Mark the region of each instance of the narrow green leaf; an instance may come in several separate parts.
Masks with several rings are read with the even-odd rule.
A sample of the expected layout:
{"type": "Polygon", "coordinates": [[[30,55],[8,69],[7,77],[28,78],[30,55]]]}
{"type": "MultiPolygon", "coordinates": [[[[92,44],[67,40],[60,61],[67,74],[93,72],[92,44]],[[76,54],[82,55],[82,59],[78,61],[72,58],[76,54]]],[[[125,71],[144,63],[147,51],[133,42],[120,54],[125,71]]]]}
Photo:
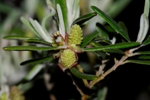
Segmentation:
{"type": "Polygon", "coordinates": [[[87,51],[85,52],[90,51],[98,51],[105,50],[118,49],[123,49],[133,47],[138,46],[141,44],[138,42],[128,42],[124,43],[119,43],[117,44],[104,46],[91,48],[83,48],[83,51],[87,51]]]}
{"type": "Polygon", "coordinates": [[[83,48],[95,38],[98,34],[98,32],[93,32],[95,33],[90,34],[83,38],[83,40],[81,46],[83,48]]]}
{"type": "Polygon", "coordinates": [[[123,22],[119,21],[118,24],[122,30],[123,32],[124,30],[124,32],[128,37],[128,32],[127,28],[123,22]]]}
{"type": "Polygon", "coordinates": [[[128,41],[130,41],[129,37],[128,37],[120,27],[112,18],[107,15],[102,11],[98,8],[94,6],[91,6],[92,9],[99,15],[103,18],[106,19],[104,20],[118,32],[116,33],[120,33],[120,35],[121,35],[128,41]]]}
{"type": "Polygon", "coordinates": [[[96,25],[96,28],[99,33],[99,37],[103,39],[109,40],[109,37],[107,33],[98,22],[96,25]]]}
{"type": "Polygon", "coordinates": [[[137,58],[140,59],[150,60],[150,55],[142,55],[137,58]]]}
{"type": "Polygon", "coordinates": [[[122,54],[126,54],[121,50],[115,49],[112,49],[108,50],[104,50],[104,52],[113,53],[122,54]]]}
{"type": "Polygon", "coordinates": [[[51,46],[51,43],[38,39],[29,39],[25,41],[29,43],[34,43],[47,45],[51,46]]]}
{"type": "Polygon", "coordinates": [[[145,46],[150,44],[150,36],[148,36],[146,40],[142,43],[142,46],[145,46]]]}
{"type": "Polygon", "coordinates": [[[42,63],[46,61],[50,61],[54,58],[51,56],[47,56],[49,57],[45,57],[37,59],[33,59],[25,61],[20,64],[21,65],[31,64],[34,65],[42,63]]]}
{"type": "MultiPolygon", "coordinates": [[[[102,50],[103,52],[116,53],[120,54],[124,54],[125,53],[121,50],[117,49],[108,49],[106,50],[102,50]]],[[[97,43],[93,42],[90,43],[90,44],[95,47],[100,47],[98,48],[102,47],[103,47],[103,46],[97,43]]]]}
{"type": "Polygon", "coordinates": [[[55,15],[53,14],[49,13],[51,14],[49,14],[42,19],[42,26],[45,31],[47,31],[46,29],[46,25],[45,27],[48,17],[49,18],[53,16],[55,15]]]}
{"type": "Polygon", "coordinates": [[[107,92],[108,92],[108,88],[107,87],[103,87],[103,88],[99,90],[97,96],[97,100],[106,100],[107,92]]]}
{"type": "Polygon", "coordinates": [[[46,51],[53,50],[57,50],[57,48],[51,47],[44,47],[30,46],[10,46],[2,48],[6,51],[46,51]]]}
{"type": "Polygon", "coordinates": [[[148,60],[128,60],[124,62],[126,63],[130,63],[141,64],[146,65],[150,65],[150,61],[148,60]]]}
{"type": "Polygon", "coordinates": [[[150,51],[142,51],[140,52],[135,52],[138,54],[146,54],[144,55],[150,54],[150,51]]]}
{"type": "Polygon", "coordinates": [[[29,72],[25,78],[26,80],[30,80],[34,78],[41,70],[44,66],[42,65],[37,65],[33,67],[29,72]]]}
{"type": "Polygon", "coordinates": [[[109,33],[115,33],[116,31],[109,25],[105,25],[107,26],[103,26],[105,30],[109,33]]]}
{"type": "Polygon", "coordinates": [[[92,80],[96,79],[97,77],[98,76],[86,74],[81,72],[74,67],[70,69],[71,73],[75,76],[81,79],[92,80]]]}
{"type": "Polygon", "coordinates": [[[22,40],[31,39],[29,37],[21,36],[17,36],[13,35],[15,36],[7,36],[3,37],[4,39],[15,40],[22,40]]]}
{"type": "Polygon", "coordinates": [[[20,19],[22,22],[24,24],[32,31],[39,37],[41,37],[39,35],[34,28],[33,26],[32,28],[32,26],[28,20],[27,20],[23,17],[20,18],[20,19]]]}
{"type": "Polygon", "coordinates": [[[94,13],[90,13],[82,16],[75,20],[73,23],[74,24],[82,25],[83,24],[92,18],[97,15],[95,12],[94,13]]]}

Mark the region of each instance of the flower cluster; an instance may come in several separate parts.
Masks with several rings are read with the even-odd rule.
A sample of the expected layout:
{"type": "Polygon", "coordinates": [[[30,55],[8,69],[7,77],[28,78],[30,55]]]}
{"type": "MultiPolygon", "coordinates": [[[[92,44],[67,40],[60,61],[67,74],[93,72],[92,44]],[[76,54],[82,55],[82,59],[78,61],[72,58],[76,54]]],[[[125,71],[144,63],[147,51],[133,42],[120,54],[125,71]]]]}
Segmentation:
{"type": "Polygon", "coordinates": [[[54,54],[53,55],[54,58],[59,58],[59,67],[64,71],[65,69],[73,67],[76,63],[77,65],[78,56],[77,58],[77,53],[81,53],[83,51],[80,49],[80,45],[81,43],[83,38],[82,35],[82,30],[79,25],[73,23],[79,16],[79,0],[73,0],[59,1],[66,5],[66,15],[63,14],[65,14],[62,9],[61,4],[58,3],[60,2],[54,2],[50,0],[47,0],[47,3],[50,9],[51,12],[52,13],[44,18],[43,17],[42,25],[40,25],[37,21],[30,18],[29,21],[23,18],[22,19],[23,23],[27,26],[31,25],[30,26],[29,28],[42,40],[47,42],[53,46],[51,47],[55,47],[60,50],[58,53],[54,54]],[[45,26],[44,22],[45,23],[47,18],[51,17],[55,17],[53,16],[57,16],[58,19],[56,19],[57,25],[58,30],[55,32],[51,34],[50,35],[45,26]],[[65,15],[66,17],[66,18],[64,17],[65,15]]]}

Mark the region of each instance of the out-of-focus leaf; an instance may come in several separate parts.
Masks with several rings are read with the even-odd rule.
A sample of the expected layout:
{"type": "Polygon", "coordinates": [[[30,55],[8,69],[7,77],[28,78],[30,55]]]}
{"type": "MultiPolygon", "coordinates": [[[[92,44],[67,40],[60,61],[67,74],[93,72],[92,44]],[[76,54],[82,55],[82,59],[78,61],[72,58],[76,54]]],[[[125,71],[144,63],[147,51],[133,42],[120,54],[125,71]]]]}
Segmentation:
{"type": "Polygon", "coordinates": [[[29,81],[31,82],[23,83],[19,84],[18,87],[23,93],[25,93],[30,89],[32,88],[34,84],[33,85],[33,81],[29,81]]]}
{"type": "Polygon", "coordinates": [[[105,27],[104,25],[104,29],[108,31],[108,34],[110,32],[111,33],[115,33],[116,32],[110,25],[106,25],[105,27]]]}
{"type": "Polygon", "coordinates": [[[97,100],[106,100],[105,97],[106,99],[107,91],[108,91],[107,87],[105,87],[100,90],[98,92],[97,100]]]}
{"type": "Polygon", "coordinates": [[[150,54],[150,51],[142,51],[140,52],[135,52],[138,54],[150,54]]]}
{"type": "Polygon", "coordinates": [[[105,50],[118,49],[123,49],[133,47],[138,46],[141,44],[138,42],[127,42],[125,43],[120,43],[112,45],[103,46],[99,47],[87,48],[83,48],[83,51],[87,51],[85,52],[90,51],[100,51],[105,50]]]}
{"type": "Polygon", "coordinates": [[[106,54],[105,52],[101,51],[95,51],[94,54],[98,55],[96,56],[103,58],[101,59],[105,59],[107,55],[106,54]]]}
{"type": "Polygon", "coordinates": [[[4,39],[15,40],[24,40],[31,39],[29,37],[21,36],[17,36],[13,35],[15,36],[5,36],[4,39]]]}
{"type": "Polygon", "coordinates": [[[44,51],[55,50],[58,48],[50,47],[44,47],[30,46],[10,46],[2,48],[6,51],[44,51]]]}
{"type": "Polygon", "coordinates": [[[140,59],[150,60],[150,55],[142,55],[137,58],[140,59]]]}
{"type": "Polygon", "coordinates": [[[42,44],[51,46],[52,45],[48,42],[38,39],[29,39],[27,40],[26,41],[26,42],[31,43],[42,44]]]}
{"type": "Polygon", "coordinates": [[[126,60],[125,63],[130,63],[141,64],[146,65],[150,65],[150,61],[148,60],[126,60]]]}
{"type": "Polygon", "coordinates": [[[75,20],[73,23],[74,24],[82,25],[83,24],[92,18],[97,15],[95,12],[94,13],[90,13],[82,16],[75,20]]]}
{"type": "Polygon", "coordinates": [[[113,4],[112,2],[111,7],[108,7],[107,14],[111,16],[113,18],[114,18],[118,15],[119,15],[120,12],[124,10],[122,9],[125,9],[127,5],[128,7],[128,4],[133,0],[115,0],[117,1],[113,1],[113,4]],[[119,9],[118,10],[118,8],[119,8],[119,9]],[[115,12],[115,13],[114,14],[114,12],[115,12]]]}
{"type": "Polygon", "coordinates": [[[75,76],[81,79],[92,80],[96,79],[97,77],[97,76],[83,73],[78,70],[74,67],[70,69],[71,73],[75,76]]]}
{"type": "Polygon", "coordinates": [[[53,59],[52,56],[47,56],[49,57],[45,57],[37,59],[33,59],[22,62],[20,65],[32,64],[33,65],[39,64],[46,61],[51,61],[53,59]]]}
{"type": "Polygon", "coordinates": [[[103,18],[106,19],[104,20],[118,32],[116,33],[120,33],[120,35],[122,35],[129,43],[130,40],[128,36],[126,36],[128,35],[124,33],[124,32],[120,27],[112,18],[107,15],[102,11],[98,8],[94,6],[92,6],[92,9],[99,15],[103,18]]]}
{"type": "Polygon", "coordinates": [[[120,27],[121,29],[122,27],[122,29],[126,35],[128,35],[128,31],[127,28],[123,22],[119,21],[118,24],[120,27]]]}
{"type": "Polygon", "coordinates": [[[142,43],[146,36],[149,28],[149,21],[146,15],[144,13],[141,15],[140,22],[140,28],[137,39],[136,41],[142,43]]]}
{"type": "MultiPolygon", "coordinates": [[[[0,4],[0,12],[10,13],[12,11],[12,7],[8,6],[9,5],[3,4],[1,1],[0,4]]],[[[15,9],[14,7],[13,9],[15,9]]]]}
{"type": "Polygon", "coordinates": [[[46,32],[46,26],[45,26],[48,18],[53,16],[55,14],[50,14],[52,13],[49,14],[42,19],[42,25],[43,29],[45,29],[46,32]]]}
{"type": "Polygon", "coordinates": [[[22,6],[24,11],[23,14],[25,11],[26,15],[31,16],[33,16],[35,13],[36,9],[38,6],[38,4],[40,0],[26,0],[22,2],[22,6]]]}
{"type": "Polygon", "coordinates": [[[0,35],[2,35],[8,33],[10,33],[8,32],[12,29],[13,25],[17,24],[15,23],[18,19],[18,16],[19,18],[21,13],[18,9],[14,9],[12,10],[11,10],[5,19],[6,20],[1,21],[1,18],[0,20],[1,24],[0,22],[0,35]],[[2,24],[2,22],[3,22],[3,23],[2,24]]]}
{"type": "Polygon", "coordinates": [[[98,32],[93,32],[95,33],[90,34],[83,38],[83,40],[81,45],[82,49],[84,47],[94,39],[98,34],[98,32]]]}
{"type": "Polygon", "coordinates": [[[109,40],[109,37],[107,33],[106,34],[106,30],[105,32],[99,25],[101,25],[97,23],[96,26],[97,30],[99,33],[99,37],[104,39],[109,40]]]}
{"type": "Polygon", "coordinates": [[[149,15],[149,11],[150,7],[149,4],[150,6],[150,1],[149,0],[145,0],[144,10],[144,14],[148,17],[149,15]]]}
{"type": "Polygon", "coordinates": [[[150,44],[150,36],[148,36],[146,40],[142,43],[142,46],[145,46],[150,44]]]}
{"type": "MultiPolygon", "coordinates": [[[[46,14],[45,9],[45,5],[43,5],[42,1],[40,1],[36,0],[38,1],[38,7],[36,7],[36,14],[37,18],[41,21],[46,14]]],[[[46,1],[47,0],[45,0],[45,1],[46,1]]]]}
{"type": "Polygon", "coordinates": [[[26,80],[30,80],[34,78],[37,74],[38,73],[39,73],[44,66],[45,65],[37,65],[33,67],[29,72],[25,78],[26,80]]]}

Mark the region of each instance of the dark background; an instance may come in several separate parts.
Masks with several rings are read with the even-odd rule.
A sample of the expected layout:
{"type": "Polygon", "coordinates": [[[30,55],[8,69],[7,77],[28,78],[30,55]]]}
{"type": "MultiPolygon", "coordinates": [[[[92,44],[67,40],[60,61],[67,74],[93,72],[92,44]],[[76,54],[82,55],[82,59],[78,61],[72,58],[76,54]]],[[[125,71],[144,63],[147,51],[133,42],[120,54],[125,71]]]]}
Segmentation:
{"type": "MultiPolygon", "coordinates": [[[[150,100],[150,66],[141,65],[133,64],[127,64],[121,66],[115,71],[106,77],[105,85],[108,87],[108,92],[106,100],[150,100]]],[[[57,97],[57,100],[66,100],[69,98],[75,98],[79,100],[80,95],[77,91],[74,85],[72,85],[72,81],[70,77],[64,73],[58,68],[56,68],[56,72],[53,75],[52,81],[56,83],[52,91],[49,92],[48,93],[44,84],[44,80],[43,79],[39,79],[34,82],[34,86],[24,95],[27,97],[27,100],[50,100],[48,99],[48,95],[52,93],[57,97]]],[[[144,4],[144,0],[132,0],[130,4],[115,18],[114,18],[117,22],[119,21],[123,21],[127,27],[128,29],[129,35],[132,41],[136,40],[139,29],[139,27],[140,17],[143,12],[144,4]]],[[[8,0],[8,1],[16,4],[16,7],[20,3],[16,0],[8,0]]],[[[148,47],[143,49],[145,50],[149,49],[148,47]]]]}

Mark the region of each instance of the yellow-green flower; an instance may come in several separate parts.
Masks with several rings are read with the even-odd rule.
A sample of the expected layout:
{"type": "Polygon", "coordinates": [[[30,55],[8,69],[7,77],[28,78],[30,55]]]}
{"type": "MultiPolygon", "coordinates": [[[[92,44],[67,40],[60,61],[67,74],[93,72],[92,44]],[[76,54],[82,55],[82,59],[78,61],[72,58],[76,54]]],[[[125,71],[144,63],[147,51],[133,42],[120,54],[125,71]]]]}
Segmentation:
{"type": "MultiPolygon", "coordinates": [[[[29,28],[32,29],[32,30],[40,39],[45,41],[49,43],[58,50],[60,50],[58,53],[54,54],[53,55],[54,58],[59,58],[59,66],[64,70],[68,68],[70,68],[76,64],[78,59],[77,54],[78,53],[82,52],[82,48],[81,50],[80,45],[81,43],[83,38],[82,35],[82,30],[78,24],[73,25],[73,22],[78,18],[80,13],[79,4],[79,0],[75,0],[69,1],[71,0],[66,0],[66,8],[67,6],[66,18],[68,19],[64,20],[65,19],[63,15],[64,12],[62,11],[61,6],[59,3],[54,6],[50,6],[50,10],[51,8],[52,12],[50,15],[46,16],[45,17],[42,21],[41,26],[39,22],[30,18],[29,21],[28,21],[23,18],[22,19],[25,25],[30,26],[29,28]],[[57,16],[58,26],[57,24],[58,31],[54,32],[53,34],[49,34],[49,32],[46,28],[45,24],[43,23],[46,23],[47,18],[51,17],[53,16],[57,16]]],[[[51,1],[47,2],[49,5],[53,4],[51,1]]]]}
{"type": "Polygon", "coordinates": [[[75,45],[80,45],[82,41],[83,37],[82,36],[82,31],[79,25],[76,24],[72,26],[70,30],[70,32],[68,38],[68,44],[70,45],[74,44],[75,45]]]}
{"type": "Polygon", "coordinates": [[[68,49],[64,50],[61,54],[61,55],[59,59],[59,66],[62,70],[66,70],[65,69],[73,67],[73,65],[77,64],[77,59],[78,59],[75,52],[74,51],[70,49],[68,49]]]}

